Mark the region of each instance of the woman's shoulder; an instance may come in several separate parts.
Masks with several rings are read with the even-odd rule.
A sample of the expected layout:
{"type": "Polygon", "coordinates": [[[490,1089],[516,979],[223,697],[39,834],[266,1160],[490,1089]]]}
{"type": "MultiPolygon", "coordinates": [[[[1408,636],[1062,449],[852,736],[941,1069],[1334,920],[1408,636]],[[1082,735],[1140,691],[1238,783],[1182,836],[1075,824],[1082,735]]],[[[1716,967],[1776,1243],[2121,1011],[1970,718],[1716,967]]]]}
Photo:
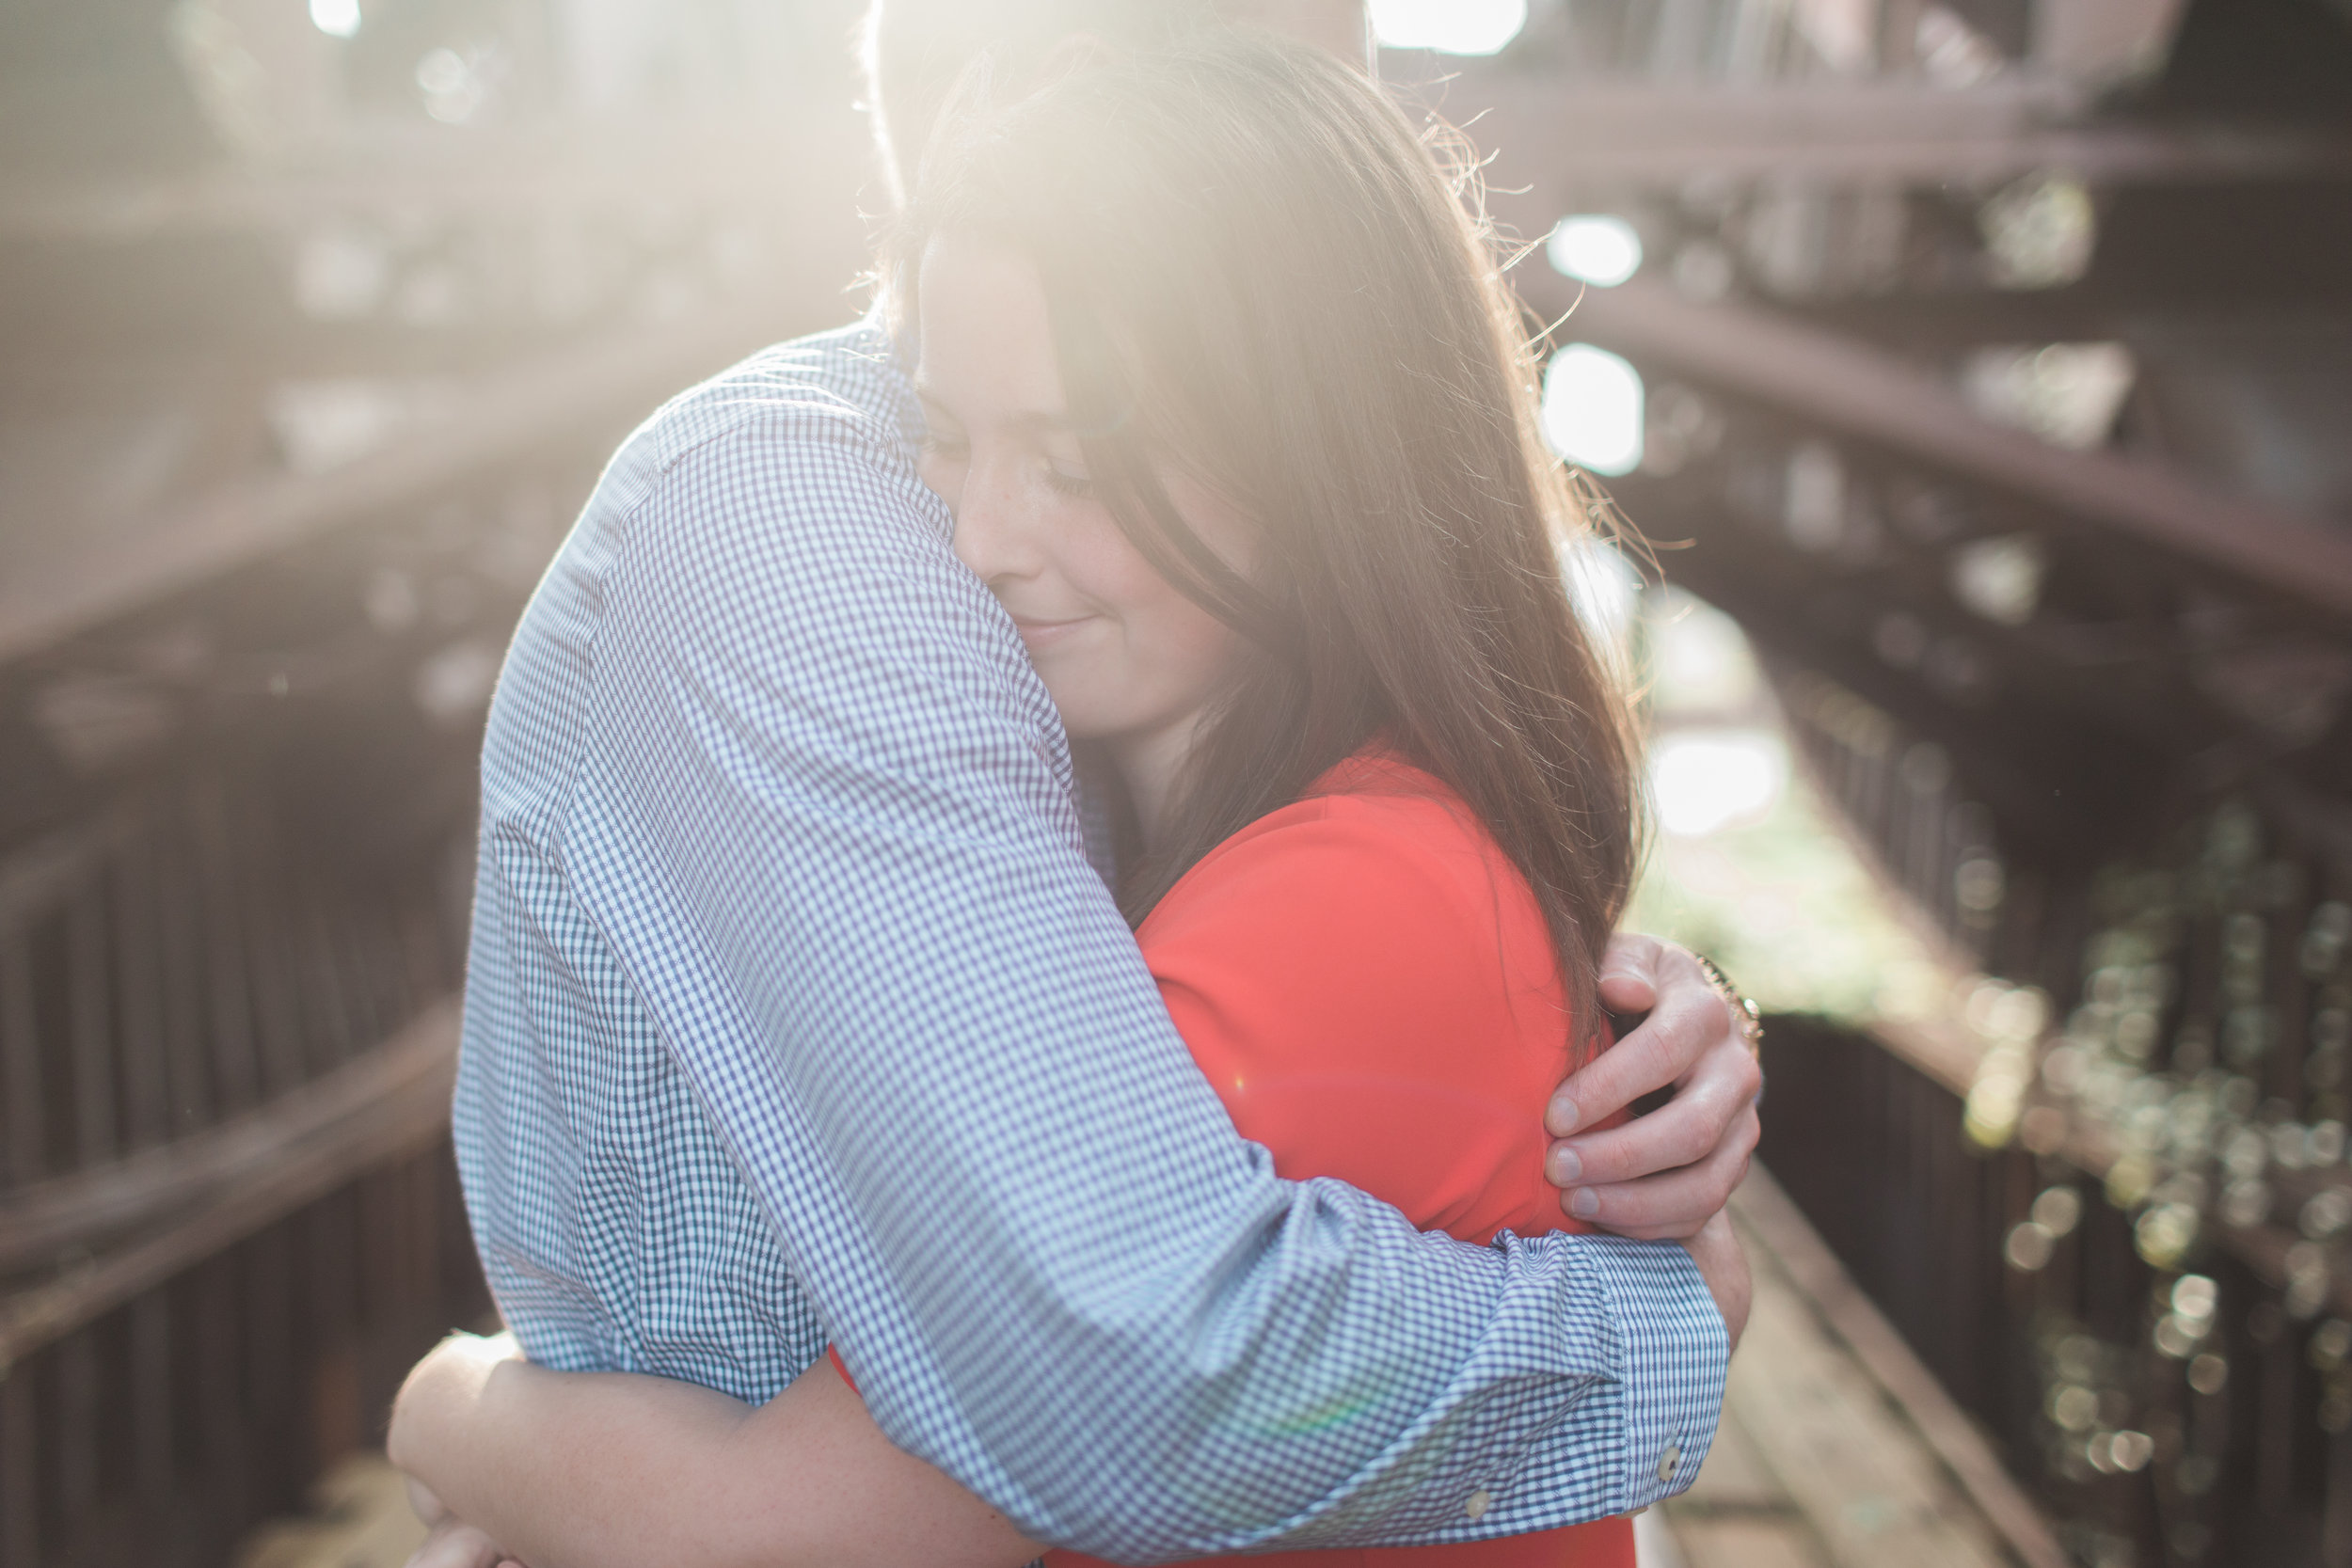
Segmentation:
{"type": "Polygon", "coordinates": [[[1338,1176],[1399,1206],[1419,1222],[1483,1241],[1497,1227],[1548,1212],[1549,1194],[1530,1186],[1541,1165],[1541,1107],[1565,1065],[1566,1035],[1555,958],[1532,894],[1463,801],[1428,774],[1384,759],[1357,759],[1309,795],[1229,839],[1171,889],[1137,934],[1177,1028],[1246,1135],[1265,1145],[1284,1177],[1338,1176]]]}
{"type": "Polygon", "coordinates": [[[1298,800],[1260,819],[1220,846],[1220,850],[1263,854],[1284,849],[1304,853],[1344,854],[1375,864],[1469,863],[1517,874],[1468,801],[1439,778],[1391,751],[1370,748],[1342,761],[1318,778],[1298,800]]]}
{"type": "Polygon", "coordinates": [[[1168,893],[1142,928],[1146,941],[1196,929],[1218,931],[1230,942],[1247,931],[1274,934],[1285,949],[1311,942],[1343,948],[1361,964],[1382,953],[1410,953],[1420,973],[1449,955],[1486,967],[1531,921],[1540,939],[1541,918],[1522,879],[1461,797],[1434,776],[1391,753],[1370,752],[1349,758],[1320,778],[1306,796],[1241,830],[1205,856],[1168,893]]]}

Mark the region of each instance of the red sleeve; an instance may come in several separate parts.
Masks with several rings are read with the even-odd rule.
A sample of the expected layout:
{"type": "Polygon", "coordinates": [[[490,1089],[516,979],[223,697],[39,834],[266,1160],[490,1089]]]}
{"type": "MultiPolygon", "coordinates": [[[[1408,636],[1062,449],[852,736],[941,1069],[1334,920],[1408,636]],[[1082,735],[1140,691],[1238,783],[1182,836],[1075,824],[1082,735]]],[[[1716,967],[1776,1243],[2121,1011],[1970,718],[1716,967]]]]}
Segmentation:
{"type": "Polygon", "coordinates": [[[1485,1242],[1501,1224],[1518,1224],[1540,1182],[1542,1104],[1566,1066],[1565,1031],[1548,944],[1531,895],[1478,832],[1444,804],[1424,799],[1340,796],[1307,800],[1261,821],[1202,861],[1153,912],[1138,935],[1177,1027],[1244,1135],[1266,1147],[1284,1178],[1337,1177],[1394,1204],[1418,1224],[1485,1242]]]}

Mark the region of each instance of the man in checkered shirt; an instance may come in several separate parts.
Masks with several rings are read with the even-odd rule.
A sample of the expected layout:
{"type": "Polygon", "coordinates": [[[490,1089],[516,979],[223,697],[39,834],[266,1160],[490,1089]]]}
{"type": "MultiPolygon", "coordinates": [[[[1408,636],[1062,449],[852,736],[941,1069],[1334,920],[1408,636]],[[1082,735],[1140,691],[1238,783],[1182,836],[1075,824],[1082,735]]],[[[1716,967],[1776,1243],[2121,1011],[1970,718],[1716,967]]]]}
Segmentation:
{"type": "MultiPolygon", "coordinates": [[[[887,339],[870,323],[773,348],[670,403],[622,448],[523,618],[491,713],[456,1139],[476,1238],[502,1312],[531,1358],[556,1369],[649,1371],[764,1402],[834,1343],[882,1429],[1043,1539],[1130,1562],[1265,1546],[1433,1544],[1541,1529],[1639,1508],[1688,1482],[1711,1439],[1745,1276],[1710,1261],[1725,1311],[1684,1247],[1609,1237],[1504,1238],[1486,1248],[1417,1233],[1396,1212],[1337,1181],[1280,1182],[1197,1072],[1086,849],[1064,736],[1009,622],[949,549],[950,518],[913,466],[919,416],[887,339]]],[[[1573,1212],[1632,1235],[1690,1237],[1738,1180],[1755,1138],[1753,1062],[1689,954],[1630,938],[1613,950],[1611,1000],[1656,1006],[1648,1024],[1565,1085],[1556,1132],[1676,1082],[1676,1101],[1642,1123],[1554,1146],[1573,1212]]],[[[1068,32],[1167,25],[1178,0],[893,0],[874,29],[880,102],[924,124],[955,70],[991,42],[1033,58],[1068,32]]],[[[1354,0],[1292,0],[1289,25],[1363,34],[1354,0]]]]}

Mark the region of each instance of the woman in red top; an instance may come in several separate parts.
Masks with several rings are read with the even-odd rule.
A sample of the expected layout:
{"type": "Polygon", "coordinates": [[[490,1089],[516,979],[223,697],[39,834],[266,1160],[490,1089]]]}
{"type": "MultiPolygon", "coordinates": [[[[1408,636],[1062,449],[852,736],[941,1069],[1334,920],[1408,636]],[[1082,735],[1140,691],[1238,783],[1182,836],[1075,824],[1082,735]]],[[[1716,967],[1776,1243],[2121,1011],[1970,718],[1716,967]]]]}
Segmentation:
{"type": "MultiPolygon", "coordinates": [[[[1570,611],[1557,553],[1595,515],[1534,438],[1533,370],[1487,248],[1436,158],[1377,87],[1311,50],[1223,37],[1135,55],[1095,55],[1010,107],[967,104],[936,139],[893,251],[894,297],[929,427],[922,474],[955,510],[957,552],[1002,602],[1065,721],[1116,784],[1126,905],[1174,1021],[1236,1121],[1286,1179],[1341,1178],[1466,1241],[1557,1225],[1557,1196],[1543,1176],[1545,1101],[1599,1024],[1595,974],[1635,864],[1635,763],[1624,699],[1570,611]]],[[[706,1391],[644,1378],[500,1368],[461,1345],[421,1366],[396,1413],[393,1450],[458,1513],[548,1568],[632,1561],[1019,1565],[1037,1549],[977,1497],[882,1438],[837,1368],[818,1367],[757,1412],[706,1391]]],[[[1631,1568],[1627,1520],[1470,1544],[1259,1557],[1301,1568],[1631,1568]]],[[[1235,1499],[1237,1543],[1272,1528],[1235,1499]]]]}
{"type": "MultiPolygon", "coordinates": [[[[1266,816],[1218,846],[1185,874],[1145,919],[1137,937],[1179,1030],[1244,1135],[1264,1146],[1284,1179],[1338,1178],[1396,1205],[1419,1226],[1483,1243],[1505,1228],[1534,1234],[1561,1225],[1557,1193],[1543,1180],[1541,1111],[1566,1057],[1558,958],[1527,884],[1450,788],[1393,752],[1376,745],[1330,769],[1299,801],[1266,816]]],[[[1447,1546],[1285,1554],[1234,1560],[1298,1568],[1635,1568],[1630,1522],[1621,1517],[1568,1529],[1447,1546]]],[[[1050,1568],[1077,1568],[1097,1560],[1057,1550],[1044,1558],[1050,1568]]]]}

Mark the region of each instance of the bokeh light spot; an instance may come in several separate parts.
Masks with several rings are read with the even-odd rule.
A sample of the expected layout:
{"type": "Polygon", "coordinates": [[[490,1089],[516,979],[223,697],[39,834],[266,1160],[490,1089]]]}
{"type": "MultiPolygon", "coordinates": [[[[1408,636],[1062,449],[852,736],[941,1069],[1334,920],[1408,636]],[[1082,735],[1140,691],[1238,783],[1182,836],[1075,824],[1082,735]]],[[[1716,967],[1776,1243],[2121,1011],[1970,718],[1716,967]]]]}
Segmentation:
{"type": "Polygon", "coordinates": [[[1661,738],[1652,751],[1649,778],[1660,825],[1670,834],[1698,838],[1732,825],[1760,820],[1777,802],[1789,776],[1786,745],[1776,735],[1763,730],[1680,731],[1661,738]]]}
{"type": "Polygon", "coordinates": [[[1496,54],[1517,37],[1528,22],[1527,0],[1372,0],[1370,9],[1377,41],[1386,48],[1426,49],[1453,55],[1484,55],[1496,54]]]}
{"type": "Polygon", "coordinates": [[[1574,214],[1561,220],[1547,241],[1546,254],[1550,265],[1561,274],[1600,287],[1613,287],[1629,279],[1641,266],[1645,255],[1639,234],[1628,221],[1611,214],[1574,214]]]}
{"type": "Polygon", "coordinates": [[[309,0],[309,16],[314,26],[326,35],[346,40],[356,35],[361,24],[362,16],[358,0],[309,0]]]}
{"type": "Polygon", "coordinates": [[[1596,474],[1613,477],[1629,473],[1642,462],[1645,392],[1639,372],[1623,357],[1589,344],[1567,344],[1552,356],[1545,374],[1542,412],[1542,427],[1549,443],[1563,458],[1596,474]]]}

